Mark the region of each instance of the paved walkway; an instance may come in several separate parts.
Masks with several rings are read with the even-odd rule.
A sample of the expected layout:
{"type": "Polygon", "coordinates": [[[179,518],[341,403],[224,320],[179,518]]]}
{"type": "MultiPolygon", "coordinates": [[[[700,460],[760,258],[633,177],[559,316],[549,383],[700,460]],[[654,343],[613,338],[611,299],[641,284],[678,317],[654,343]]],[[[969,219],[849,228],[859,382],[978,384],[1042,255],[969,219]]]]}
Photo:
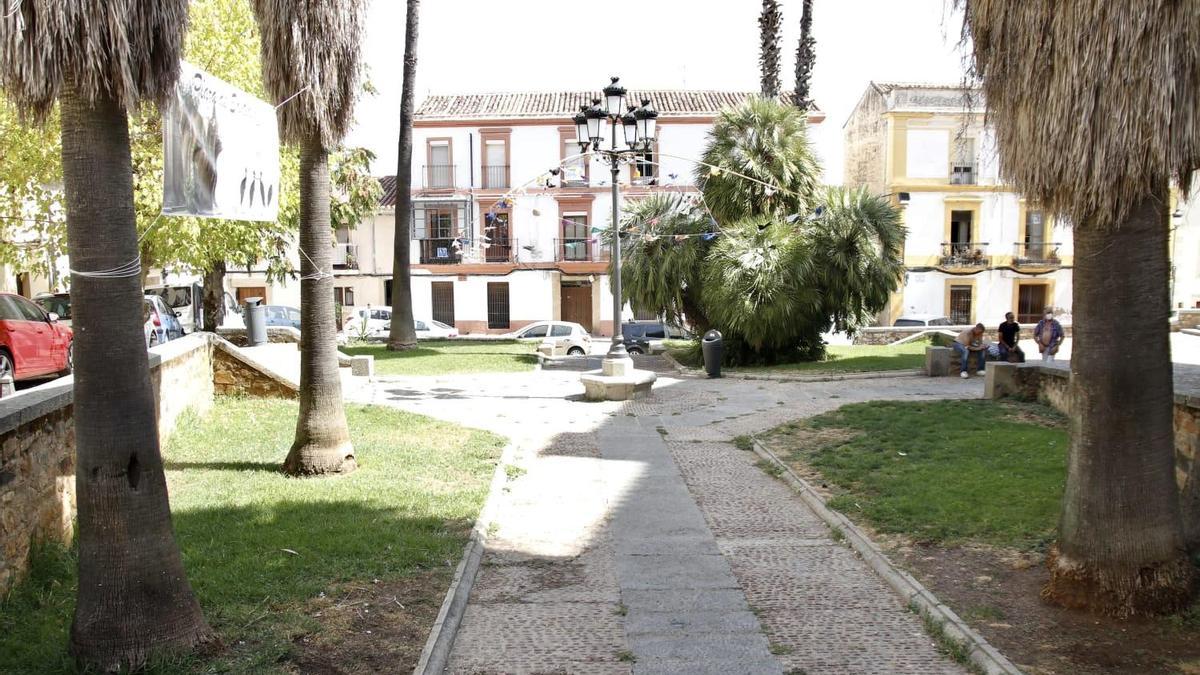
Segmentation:
{"type": "Polygon", "coordinates": [[[360,400],[398,407],[508,435],[518,449],[496,512],[496,525],[450,658],[451,673],[958,673],[962,669],[939,655],[918,621],[854,553],[831,538],[828,529],[785,485],[759,470],[754,455],[731,446],[731,438],[861,400],[978,397],[983,379],[917,378],[814,383],[660,379],[652,399],[622,404],[582,402],[577,372],[539,372],[530,374],[411,378],[383,381],[354,395],[360,400]]]}

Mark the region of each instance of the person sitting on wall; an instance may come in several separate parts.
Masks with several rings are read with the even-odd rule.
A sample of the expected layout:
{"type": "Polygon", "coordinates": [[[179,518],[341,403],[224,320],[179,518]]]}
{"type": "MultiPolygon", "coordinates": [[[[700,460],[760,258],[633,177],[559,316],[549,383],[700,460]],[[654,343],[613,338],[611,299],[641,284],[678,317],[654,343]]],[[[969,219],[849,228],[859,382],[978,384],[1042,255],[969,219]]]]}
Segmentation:
{"type": "Polygon", "coordinates": [[[1007,312],[1005,316],[1005,321],[999,325],[999,359],[1013,363],[1024,363],[1025,356],[1019,345],[1020,326],[1014,319],[1013,312],[1007,312]]]}
{"type": "Polygon", "coordinates": [[[983,375],[984,371],[988,344],[984,337],[985,327],[980,323],[963,331],[952,344],[960,359],[961,378],[969,378],[968,370],[971,355],[977,355],[978,363],[977,375],[983,375]]]}

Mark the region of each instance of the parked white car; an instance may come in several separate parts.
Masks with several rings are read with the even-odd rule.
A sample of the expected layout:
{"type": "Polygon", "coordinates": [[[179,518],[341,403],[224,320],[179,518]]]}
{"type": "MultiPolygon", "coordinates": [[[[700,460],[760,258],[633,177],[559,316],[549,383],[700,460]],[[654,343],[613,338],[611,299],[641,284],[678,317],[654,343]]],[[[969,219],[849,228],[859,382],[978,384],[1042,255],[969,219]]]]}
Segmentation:
{"type": "Polygon", "coordinates": [[[418,339],[443,339],[456,338],[459,334],[455,328],[444,323],[434,320],[418,319],[414,319],[414,326],[416,333],[418,339]]]}
{"type": "Polygon", "coordinates": [[[893,327],[921,327],[928,326],[933,327],[954,325],[952,321],[949,317],[933,314],[910,314],[902,316],[895,320],[893,327]]]}
{"type": "Polygon", "coordinates": [[[390,308],[367,307],[353,309],[343,328],[341,339],[348,341],[385,337],[389,333],[392,314],[390,308]]]}
{"type": "Polygon", "coordinates": [[[585,355],[590,353],[592,340],[590,334],[579,324],[570,322],[554,321],[539,321],[504,335],[505,338],[518,340],[524,342],[539,342],[543,345],[550,345],[558,348],[554,352],[572,355],[585,355]]]}

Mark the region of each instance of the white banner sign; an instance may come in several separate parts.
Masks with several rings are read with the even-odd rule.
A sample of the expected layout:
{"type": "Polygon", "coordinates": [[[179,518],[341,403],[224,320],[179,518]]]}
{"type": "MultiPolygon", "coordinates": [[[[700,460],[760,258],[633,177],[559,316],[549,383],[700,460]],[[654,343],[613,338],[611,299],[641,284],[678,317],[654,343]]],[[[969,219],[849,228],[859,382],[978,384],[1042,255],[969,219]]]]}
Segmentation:
{"type": "Polygon", "coordinates": [[[274,107],[183,61],[179,81],[163,115],[164,174],[163,211],[165,215],[206,217],[238,220],[273,221],[277,219],[280,184],[279,146],[277,122],[274,107]]]}

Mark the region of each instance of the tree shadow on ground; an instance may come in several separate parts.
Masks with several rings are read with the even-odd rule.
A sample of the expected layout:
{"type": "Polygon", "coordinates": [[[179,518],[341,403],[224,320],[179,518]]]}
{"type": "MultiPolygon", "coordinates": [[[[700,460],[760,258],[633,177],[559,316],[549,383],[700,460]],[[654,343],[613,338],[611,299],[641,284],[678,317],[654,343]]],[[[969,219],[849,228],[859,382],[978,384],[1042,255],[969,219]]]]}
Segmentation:
{"type": "Polygon", "coordinates": [[[164,470],[171,471],[202,470],[225,471],[252,471],[279,472],[283,468],[281,463],[256,462],[244,461],[212,462],[185,462],[164,460],[164,470]]]}

